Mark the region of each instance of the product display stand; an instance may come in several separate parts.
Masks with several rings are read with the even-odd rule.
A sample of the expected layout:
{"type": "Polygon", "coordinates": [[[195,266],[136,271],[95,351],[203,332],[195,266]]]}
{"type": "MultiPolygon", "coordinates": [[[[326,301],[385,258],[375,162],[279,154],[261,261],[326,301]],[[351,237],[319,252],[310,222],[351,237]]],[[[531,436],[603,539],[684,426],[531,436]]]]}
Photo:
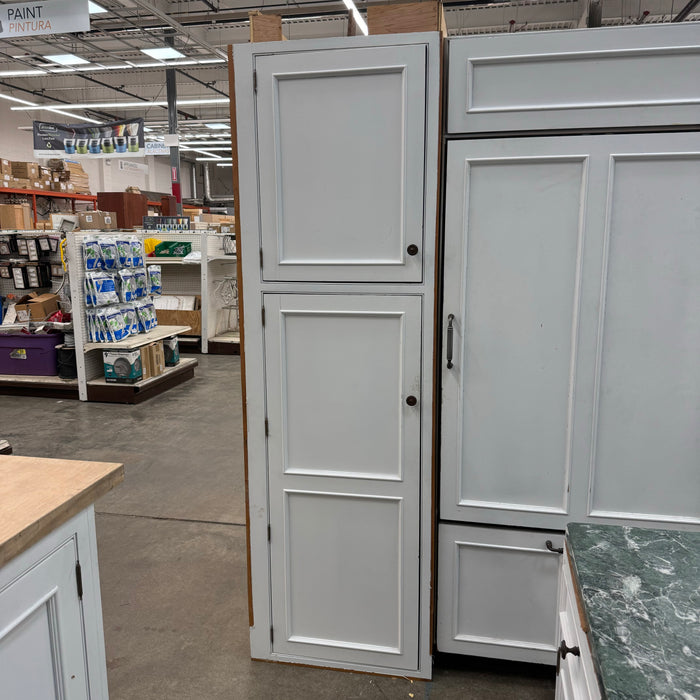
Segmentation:
{"type": "Polygon", "coordinates": [[[220,233],[212,231],[202,231],[201,236],[202,255],[201,276],[202,308],[202,353],[221,354],[240,354],[240,333],[238,321],[238,303],[236,279],[236,269],[237,257],[235,253],[229,251],[235,250],[235,246],[231,242],[234,237],[233,233],[220,233]]]}
{"type": "MultiPolygon", "coordinates": [[[[83,401],[96,401],[120,403],[138,403],[181,383],[193,377],[197,359],[184,357],[175,367],[168,367],[161,375],[132,384],[119,384],[107,383],[103,375],[103,361],[102,352],[107,349],[118,348],[134,349],[148,344],[156,340],[177,336],[188,331],[189,326],[168,326],[160,325],[152,331],[128,337],[124,341],[99,343],[89,342],[85,321],[84,285],[85,273],[82,256],[82,243],[86,238],[106,232],[79,232],[67,236],[67,249],[75,340],[79,398],[83,401]]],[[[137,235],[145,237],[143,232],[137,235]]]]}

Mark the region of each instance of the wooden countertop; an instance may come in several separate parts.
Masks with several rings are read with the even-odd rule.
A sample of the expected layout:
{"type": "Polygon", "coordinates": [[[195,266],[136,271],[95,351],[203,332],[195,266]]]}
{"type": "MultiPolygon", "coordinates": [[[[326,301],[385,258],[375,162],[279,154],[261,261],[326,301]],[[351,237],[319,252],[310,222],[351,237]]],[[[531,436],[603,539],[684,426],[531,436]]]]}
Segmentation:
{"type": "Polygon", "coordinates": [[[124,479],[123,464],[11,456],[0,456],[0,567],[9,561],[90,505],[124,479]]]}

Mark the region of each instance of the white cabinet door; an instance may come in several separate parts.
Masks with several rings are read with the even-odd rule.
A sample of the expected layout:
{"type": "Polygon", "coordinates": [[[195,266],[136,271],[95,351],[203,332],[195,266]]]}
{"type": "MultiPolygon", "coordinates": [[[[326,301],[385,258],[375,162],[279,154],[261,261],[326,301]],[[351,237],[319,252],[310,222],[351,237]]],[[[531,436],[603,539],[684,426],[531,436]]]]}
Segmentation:
{"type": "Polygon", "coordinates": [[[263,279],[289,281],[418,282],[422,280],[425,154],[426,72],[427,48],[425,42],[411,45],[296,52],[255,57],[258,166],[263,279]]]}
{"type": "Polygon", "coordinates": [[[265,351],[269,436],[268,440],[272,595],[273,653],[293,657],[415,670],[418,663],[419,620],[421,369],[421,297],[414,296],[265,294],[265,351]]]}
{"type": "Polygon", "coordinates": [[[437,642],[439,651],[538,663],[554,664],[556,660],[557,604],[557,590],[560,555],[547,549],[547,539],[555,548],[563,547],[563,536],[555,533],[461,525],[441,524],[439,531],[437,642]]]}
{"type": "Polygon", "coordinates": [[[0,590],[0,696],[5,700],[53,699],[60,700],[86,700],[89,696],[81,609],[76,586],[77,544],[72,537],[26,572],[0,590]]]}
{"type": "Polygon", "coordinates": [[[568,521],[598,517],[676,523],[700,523],[698,417],[700,413],[700,213],[696,204],[700,179],[700,133],[679,133],[488,140],[451,142],[448,151],[445,226],[445,283],[443,317],[441,476],[441,518],[562,529],[568,521]],[[448,369],[446,354],[452,346],[453,366],[448,369]]]}

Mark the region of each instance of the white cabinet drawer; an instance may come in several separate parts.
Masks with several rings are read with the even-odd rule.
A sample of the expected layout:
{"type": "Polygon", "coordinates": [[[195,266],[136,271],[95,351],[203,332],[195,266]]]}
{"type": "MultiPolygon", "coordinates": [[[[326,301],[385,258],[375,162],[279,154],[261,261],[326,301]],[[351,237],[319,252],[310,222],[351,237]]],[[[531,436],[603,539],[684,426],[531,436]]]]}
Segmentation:
{"type": "Polygon", "coordinates": [[[556,658],[556,613],[557,585],[560,555],[547,550],[546,541],[550,540],[555,547],[562,547],[563,537],[549,533],[518,529],[494,528],[464,525],[440,524],[439,536],[437,645],[439,651],[554,665],[556,658]]]}
{"type": "Polygon", "coordinates": [[[577,603],[577,598],[568,558],[566,554],[562,560],[560,577],[558,646],[563,644],[570,649],[577,649],[579,654],[569,653],[562,659],[562,650],[558,652],[560,657],[558,666],[557,693],[557,700],[573,698],[577,700],[600,700],[601,696],[591,654],[588,637],[584,629],[577,603]]]}
{"type": "Polygon", "coordinates": [[[648,126],[659,124],[691,124],[700,122],[700,102],[695,84],[686,77],[700,74],[700,51],[698,47],[696,25],[669,25],[606,28],[594,30],[512,34],[496,36],[454,38],[449,43],[449,68],[447,130],[451,133],[487,132],[553,129],[589,129],[597,127],[648,126]],[[630,75],[644,76],[644,80],[630,80],[630,75]]]}

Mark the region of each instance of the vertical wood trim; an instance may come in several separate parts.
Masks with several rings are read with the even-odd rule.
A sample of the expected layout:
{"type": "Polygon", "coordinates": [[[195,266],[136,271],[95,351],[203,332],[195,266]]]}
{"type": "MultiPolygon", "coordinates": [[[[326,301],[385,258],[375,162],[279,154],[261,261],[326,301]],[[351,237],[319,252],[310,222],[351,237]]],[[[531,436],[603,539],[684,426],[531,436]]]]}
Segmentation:
{"type": "Polygon", "coordinates": [[[244,311],[242,273],[242,243],[240,211],[239,182],[240,177],[239,168],[235,95],[235,72],[233,60],[233,45],[227,45],[231,130],[232,159],[234,164],[232,170],[235,221],[234,228],[236,243],[236,261],[239,321],[242,403],[245,503],[246,547],[248,598],[249,626],[254,626],[251,568],[250,518],[249,511],[249,477],[247,409],[244,311]]]}

